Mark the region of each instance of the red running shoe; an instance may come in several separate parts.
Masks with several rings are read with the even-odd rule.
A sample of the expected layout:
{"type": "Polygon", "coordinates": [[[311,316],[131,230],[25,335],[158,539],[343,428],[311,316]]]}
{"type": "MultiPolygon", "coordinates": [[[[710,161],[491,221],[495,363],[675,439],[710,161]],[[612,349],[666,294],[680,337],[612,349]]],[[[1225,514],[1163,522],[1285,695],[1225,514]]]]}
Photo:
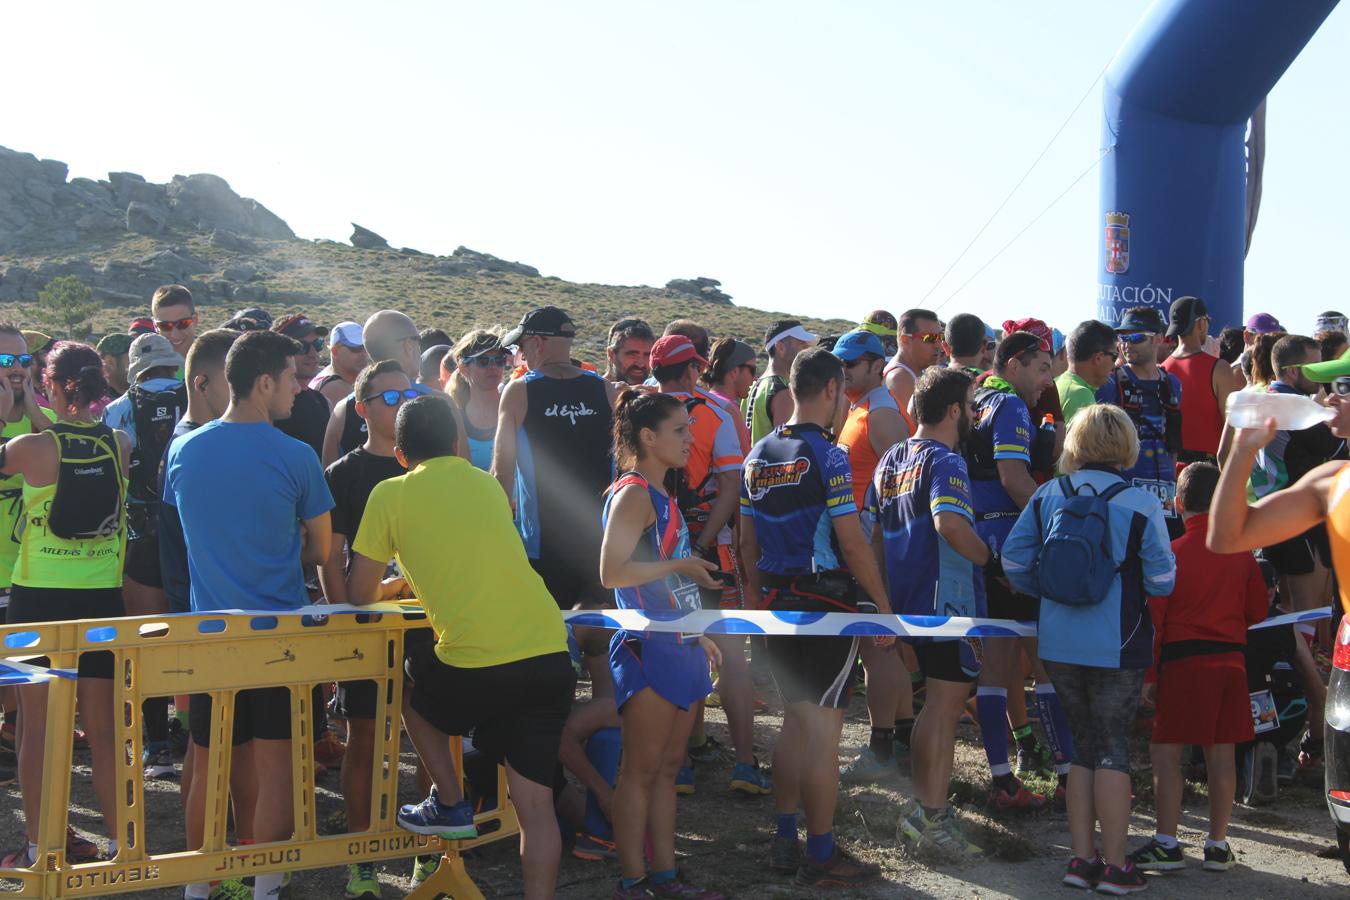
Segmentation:
{"type": "Polygon", "coordinates": [[[990,812],[994,814],[1032,812],[1038,812],[1046,807],[1046,797],[1029,791],[1014,777],[1012,783],[1016,789],[1012,793],[996,782],[991,788],[988,804],[990,812]]]}

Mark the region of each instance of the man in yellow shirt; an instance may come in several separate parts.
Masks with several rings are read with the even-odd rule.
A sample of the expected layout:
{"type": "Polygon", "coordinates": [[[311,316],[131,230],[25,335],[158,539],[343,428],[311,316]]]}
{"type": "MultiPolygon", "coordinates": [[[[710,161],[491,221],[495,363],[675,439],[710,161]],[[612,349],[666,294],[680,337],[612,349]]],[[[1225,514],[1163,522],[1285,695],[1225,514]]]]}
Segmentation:
{"type": "Polygon", "coordinates": [[[496,479],[456,456],[457,428],[448,403],[428,395],[403,403],[395,423],[395,455],[409,472],[381,482],[372,490],[354,544],[348,587],[350,602],[364,604],[408,594],[420,598],[438,643],[410,649],[405,666],[412,685],[403,715],[406,729],[434,782],[431,794],[423,803],[401,807],[397,821],[411,831],[461,840],[476,836],[472,808],[464,800],[446,736],[472,734],[475,747],[488,757],[505,762],[510,795],[519,819],[526,898],[553,897],[561,845],[553,808],[553,780],[561,734],[571,705],[575,683],[560,610],[529,562],[515,528],[507,498],[496,479]],[[396,559],[405,578],[381,581],[389,558],[396,559]]]}

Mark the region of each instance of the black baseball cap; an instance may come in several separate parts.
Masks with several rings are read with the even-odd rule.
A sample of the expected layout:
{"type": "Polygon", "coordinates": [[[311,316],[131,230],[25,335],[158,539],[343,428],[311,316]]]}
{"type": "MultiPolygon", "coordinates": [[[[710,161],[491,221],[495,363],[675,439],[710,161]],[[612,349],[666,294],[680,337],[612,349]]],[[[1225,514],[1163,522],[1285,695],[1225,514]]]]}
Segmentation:
{"type": "Polygon", "coordinates": [[[1122,317],[1120,322],[1114,330],[1119,333],[1146,332],[1156,334],[1162,334],[1166,327],[1160,312],[1151,308],[1147,308],[1126,312],[1122,317]]]}
{"type": "Polygon", "coordinates": [[[1190,332],[1199,318],[1208,315],[1206,306],[1200,298],[1192,296],[1184,296],[1173,302],[1169,311],[1169,317],[1170,323],[1166,331],[1166,337],[1175,337],[1181,334],[1190,332]]]}
{"type": "Polygon", "coordinates": [[[533,309],[524,315],[519,325],[501,338],[502,346],[517,345],[523,336],[532,335],[547,337],[575,337],[576,329],[568,314],[559,308],[550,306],[533,309]]]}

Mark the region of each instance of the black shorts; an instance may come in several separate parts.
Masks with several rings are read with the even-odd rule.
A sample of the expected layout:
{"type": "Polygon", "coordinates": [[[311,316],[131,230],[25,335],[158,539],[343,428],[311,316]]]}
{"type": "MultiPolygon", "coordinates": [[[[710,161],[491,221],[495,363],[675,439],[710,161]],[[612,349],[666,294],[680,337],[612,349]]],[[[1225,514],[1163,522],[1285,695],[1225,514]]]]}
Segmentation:
{"type": "MultiPolygon", "coordinates": [[[[374,720],[379,689],[374,679],[337,682],[336,709],[338,715],[346,719],[374,720]]],[[[434,631],[428,627],[407,630],[404,640],[404,660],[417,647],[424,645],[434,645],[436,641],[434,631]]],[[[357,619],[361,619],[362,615],[358,614],[357,619]]]]}
{"type": "MultiPolygon", "coordinates": [[[[857,637],[799,637],[770,635],[765,638],[770,668],[785,703],[805,702],[831,709],[843,709],[848,706],[851,689],[851,674],[858,655],[859,641],[857,637]]],[[[857,588],[852,579],[842,574],[831,573],[821,576],[805,576],[791,581],[764,575],[764,600],[766,608],[775,611],[833,612],[856,611],[857,588]]]]}
{"type": "MultiPolygon", "coordinates": [[[[39,588],[14,585],[10,588],[10,603],[6,619],[8,625],[82,619],[117,618],[125,615],[121,588],[72,589],[68,588],[39,588]]],[[[115,656],[111,651],[92,651],[80,654],[78,665],[78,676],[84,678],[114,678],[115,656]]],[[[28,661],[32,665],[45,667],[50,665],[49,657],[39,657],[28,661]]]]}
{"type": "MultiPolygon", "coordinates": [[[[285,687],[269,687],[237,691],[234,702],[234,719],[231,744],[236,747],[252,739],[289,740],[292,736],[290,699],[290,689],[285,687]]],[[[189,732],[194,744],[205,748],[209,747],[213,728],[212,701],[210,694],[194,694],[190,696],[189,715],[189,732]]],[[[316,686],[311,697],[311,733],[317,736],[316,719],[321,705],[320,686],[316,686]]]]}
{"type": "Polygon", "coordinates": [[[992,618],[1028,621],[1037,621],[1039,616],[1039,598],[1019,593],[1002,583],[986,570],[984,580],[988,616],[992,618]]]}
{"type": "Polygon", "coordinates": [[[498,764],[504,759],[519,774],[550,789],[554,783],[561,734],[572,704],[576,678],[566,651],[491,666],[468,668],[448,666],[437,657],[434,646],[423,645],[413,648],[405,662],[405,670],[413,683],[410,699],[411,708],[446,735],[471,735],[474,747],[498,764]]]}
{"type": "Polygon", "coordinates": [[[614,606],[613,594],[601,586],[598,576],[598,560],[593,575],[582,575],[574,565],[563,565],[548,560],[530,559],[530,565],[543,580],[547,590],[561,610],[610,608],[614,606]]]}
{"type": "Polygon", "coordinates": [[[935,639],[909,641],[914,652],[920,671],[925,678],[956,683],[972,683],[977,680],[981,669],[981,650],[978,640],[969,638],[935,639]]]}
{"type": "Polygon", "coordinates": [[[160,563],[158,534],[155,532],[127,542],[124,574],[141,585],[154,588],[162,588],[163,584],[160,563]]]}

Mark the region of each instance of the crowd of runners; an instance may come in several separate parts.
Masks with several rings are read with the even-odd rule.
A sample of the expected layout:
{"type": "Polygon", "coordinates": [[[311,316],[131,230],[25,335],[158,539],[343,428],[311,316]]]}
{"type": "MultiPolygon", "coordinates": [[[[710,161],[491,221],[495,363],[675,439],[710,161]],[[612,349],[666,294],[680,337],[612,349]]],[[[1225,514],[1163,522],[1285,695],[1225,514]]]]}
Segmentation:
{"type": "MultiPolygon", "coordinates": [[[[393,310],[334,325],[248,308],[206,331],[186,287],[157,289],[148,315],[91,345],[0,324],[0,575],[8,623],[419,598],[430,626],[407,635],[403,724],[417,754],[424,801],[398,810],[402,828],[455,839],[475,837],[473,773],[456,772],[446,735],[471,735],[475,758],[503,764],[519,822],[526,897],[551,897],[562,853],[618,861],[613,898],[718,898],[715,871],[680,871],[675,852],[677,796],[714,788],[762,797],[773,836],[767,867],[803,887],[863,884],[881,875],[833,837],[839,782],[872,783],[912,772],[913,796],[900,811],[897,838],[911,853],[961,861],[983,856],[948,800],[958,725],[976,724],[988,759],[988,807],[995,815],[1064,810],[1072,853],[1063,882],[1116,895],[1145,889],[1144,871],[1186,867],[1176,836],[1188,744],[1210,783],[1204,870],[1224,872],[1236,862],[1225,832],[1233,802],[1269,802],[1297,769],[1319,766],[1329,630],[1312,625],[1247,631],[1273,613],[1337,604],[1333,560],[1346,552],[1350,366],[1346,316],[1329,311],[1302,337],[1264,313],[1216,335],[1200,298],[1057,329],[1034,317],[988,323],[971,314],[871,311],[849,332],[821,337],[794,320],[775,321],[755,346],[679,318],[658,331],[637,317],[610,326],[603,361],[576,358],[577,323],[555,306],[532,310],[515,326],[449,335],[393,310]],[[647,610],[758,609],[1032,620],[1038,637],[857,638],[627,632],[566,625],[559,610],[612,607],[647,610]],[[1237,390],[1304,395],[1331,410],[1303,430],[1227,428],[1224,404],[1237,390]],[[1151,717],[1157,832],[1143,847],[1128,848],[1130,736],[1151,717]],[[717,745],[703,724],[707,705],[724,709],[734,763],[728,785],[696,785],[695,764],[717,745]],[[843,717],[855,689],[865,689],[871,739],[840,765],[843,717]],[[754,755],[753,720],[775,690],[784,715],[767,770],[754,755]],[[568,774],[591,793],[592,815],[557,808],[568,774]],[[587,744],[620,728],[621,762],[609,773],[587,744]],[[1022,783],[1031,772],[1055,777],[1046,795],[1022,783]],[[590,681],[589,702],[574,703],[577,678],[590,681]]],[[[287,688],[238,692],[230,786],[236,844],[267,843],[291,836],[291,721],[287,688]]],[[[202,695],[148,700],[142,712],[145,777],[181,777],[186,847],[202,846],[211,699],[202,695]]],[[[363,680],[315,688],[317,760],[340,769],[348,831],[369,829],[377,684],[363,680]]],[[[0,690],[0,784],[18,779],[30,836],[40,815],[47,687],[0,690]]],[[[78,708],[98,805],[114,823],[113,654],[89,651],[79,659],[78,708]]],[[[185,898],[278,897],[286,875],[187,885],[185,898]]],[[[117,855],[111,828],[104,847],[70,830],[69,861],[117,855]]],[[[381,897],[373,864],[349,869],[347,898],[381,897]]],[[[3,857],[4,868],[34,864],[30,842],[3,857]]],[[[413,885],[430,877],[438,858],[417,858],[413,885]]]]}

